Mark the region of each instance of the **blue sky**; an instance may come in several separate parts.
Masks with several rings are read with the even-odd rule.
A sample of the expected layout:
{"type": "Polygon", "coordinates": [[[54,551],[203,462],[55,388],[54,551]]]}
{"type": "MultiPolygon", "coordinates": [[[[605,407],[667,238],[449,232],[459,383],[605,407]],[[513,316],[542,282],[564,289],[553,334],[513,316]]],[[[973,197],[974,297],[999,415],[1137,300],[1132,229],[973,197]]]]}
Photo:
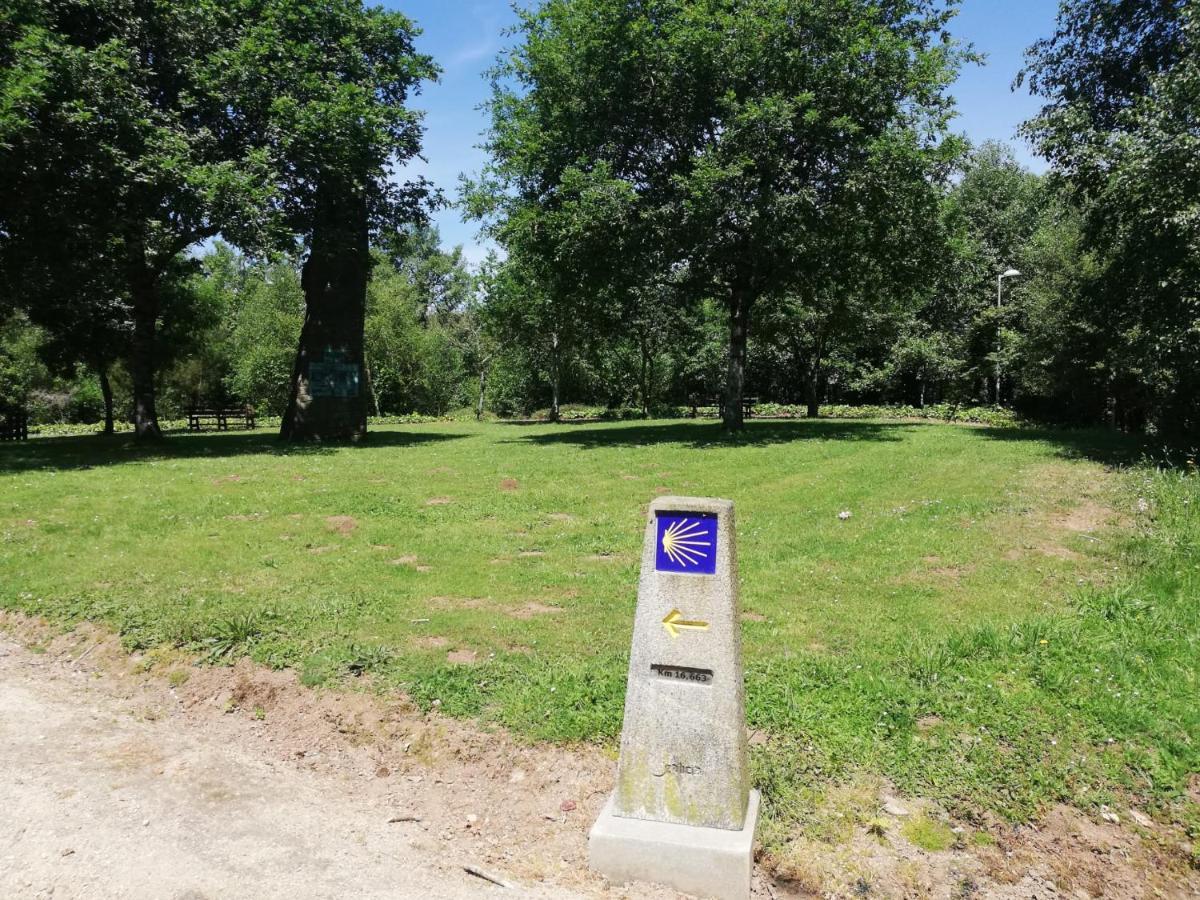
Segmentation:
{"type": "MultiPolygon", "coordinates": [[[[460,173],[477,173],[485,157],[476,147],[486,122],[478,107],[489,91],[483,74],[506,41],[503,30],[515,21],[508,0],[386,0],[385,6],[403,11],[424,30],[418,44],[422,51],[433,55],[444,71],[440,83],[426,86],[414,105],[426,111],[425,163],[414,166],[454,197],[460,173]]],[[[977,143],[990,139],[1012,142],[1021,161],[1040,172],[1045,166],[1016,137],[1016,127],[1036,111],[1039,104],[1024,91],[1012,92],[1011,84],[1022,63],[1024,49],[1037,39],[1053,32],[1057,0],[965,0],[953,27],[957,36],[988,56],[984,64],[966,69],[954,89],[961,114],[955,126],[977,143]]],[[[487,252],[477,237],[476,223],[463,223],[457,209],[439,211],[435,219],[446,245],[462,244],[471,262],[479,262],[487,252]]]]}

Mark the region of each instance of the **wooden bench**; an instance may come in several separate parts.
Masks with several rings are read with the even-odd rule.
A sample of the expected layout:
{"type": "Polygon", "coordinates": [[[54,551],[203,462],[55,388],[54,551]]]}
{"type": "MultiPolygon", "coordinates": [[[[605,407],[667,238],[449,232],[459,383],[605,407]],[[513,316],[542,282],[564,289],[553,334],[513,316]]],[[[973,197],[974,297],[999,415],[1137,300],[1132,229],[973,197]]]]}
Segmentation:
{"type": "Polygon", "coordinates": [[[217,430],[229,430],[229,424],[230,420],[243,422],[246,429],[252,429],[256,427],[256,416],[253,407],[247,405],[238,407],[193,407],[187,411],[189,431],[201,431],[203,423],[210,423],[215,424],[217,430]]]}
{"type": "MultiPolygon", "coordinates": [[[[699,415],[699,409],[703,407],[715,407],[719,418],[723,418],[725,402],[724,397],[714,397],[709,400],[693,396],[688,399],[691,407],[691,417],[696,419],[699,415]]],[[[757,397],[748,397],[743,397],[742,405],[744,418],[753,418],[754,410],[759,401],[757,397]]]]}
{"type": "Polygon", "coordinates": [[[14,407],[0,406],[0,441],[19,441],[28,440],[29,435],[28,422],[28,415],[25,409],[14,407]]]}

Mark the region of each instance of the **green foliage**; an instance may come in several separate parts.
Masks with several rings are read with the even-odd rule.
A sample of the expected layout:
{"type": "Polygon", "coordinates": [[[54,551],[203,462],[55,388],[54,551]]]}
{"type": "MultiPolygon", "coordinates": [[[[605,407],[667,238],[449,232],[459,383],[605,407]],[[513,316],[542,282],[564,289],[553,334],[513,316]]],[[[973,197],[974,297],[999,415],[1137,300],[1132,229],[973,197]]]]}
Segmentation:
{"type": "Polygon", "coordinates": [[[22,316],[15,316],[5,321],[0,321],[0,405],[6,404],[23,405],[27,403],[34,388],[46,382],[48,377],[38,352],[42,342],[41,333],[22,316]]]}
{"type": "MultiPolygon", "coordinates": [[[[914,419],[984,425],[992,427],[1012,427],[1022,424],[1020,417],[1011,410],[998,407],[973,407],[950,404],[935,404],[923,407],[880,405],[850,405],[828,404],[821,408],[821,417],[833,419],[914,419]]],[[[806,416],[806,409],[802,407],[765,403],[755,407],[756,415],[786,418],[798,418],[806,416]]]]}
{"type": "MultiPolygon", "coordinates": [[[[730,395],[740,399],[750,307],[767,298],[791,298],[811,315],[820,334],[809,365],[814,378],[824,379],[824,343],[849,332],[861,310],[904,298],[903,286],[920,272],[923,243],[910,237],[937,205],[935,187],[962,148],[944,136],[951,109],[944,92],[965,56],[944,31],[953,7],[923,0],[893,4],[885,16],[869,1],[829,5],[773,0],[703,5],[661,0],[634,8],[618,0],[547,1],[521,15],[520,44],[500,61],[495,75],[488,146],[494,160],[481,180],[467,188],[467,203],[509,253],[492,296],[498,322],[535,353],[551,384],[552,409],[558,409],[565,369],[582,350],[582,333],[631,325],[645,362],[652,358],[649,339],[672,320],[653,308],[687,306],[709,297],[728,310],[730,395]]],[[[650,405],[650,377],[641,376],[642,406],[650,405]]]]}
{"type": "Polygon", "coordinates": [[[1107,414],[1129,428],[1149,426],[1186,433],[1200,428],[1200,336],[1196,286],[1200,279],[1200,218],[1196,214],[1196,199],[1200,194],[1200,138],[1195,121],[1196,98],[1200,95],[1200,9],[1181,1],[1113,3],[1102,0],[1072,0],[1061,5],[1056,35],[1038,42],[1029,52],[1025,79],[1047,103],[1024,130],[1050,162],[1067,198],[1080,214],[1073,269],[1083,288],[1064,291],[1065,316],[1087,340],[1074,354],[1087,367],[1091,385],[1071,379],[1075,390],[1099,385],[1076,399],[1090,402],[1092,417],[1107,414]]]}
{"type": "MultiPolygon", "coordinates": [[[[293,264],[281,261],[267,266],[256,266],[245,271],[236,294],[229,298],[227,320],[229,369],[224,382],[232,394],[250,403],[264,415],[281,415],[286,407],[289,382],[294,362],[295,351],[303,321],[303,295],[298,272],[293,264]]],[[[219,279],[215,272],[208,277],[210,282],[219,279]]]]}
{"type": "Polygon", "coordinates": [[[434,244],[429,259],[407,261],[419,265],[394,268],[385,264],[376,265],[368,290],[366,336],[366,354],[377,409],[392,412],[420,412],[439,416],[471,400],[463,391],[467,372],[463,352],[456,339],[462,318],[467,314],[463,308],[472,282],[459,257],[442,253],[434,244]],[[460,280],[462,291],[448,297],[442,285],[428,278],[428,270],[440,263],[450,267],[444,276],[460,280]]]}
{"type": "MultiPolygon", "coordinates": [[[[139,437],[158,435],[155,375],[168,354],[172,306],[190,266],[180,254],[218,233],[244,248],[294,250],[296,237],[311,238],[315,221],[349,193],[359,195],[364,227],[393,229],[418,217],[431,191],[426,183],[403,184],[390,176],[419,150],[420,116],[404,104],[422,80],[437,74],[430,59],[413,51],[414,27],[403,15],[345,0],[329,3],[188,2],[143,5],[133,11],[121,0],[89,0],[85,3],[20,3],[5,17],[0,44],[0,191],[7,199],[0,213],[0,288],[58,336],[55,356],[103,370],[117,357],[127,357],[139,437]]],[[[195,394],[213,392],[203,345],[173,374],[195,394]]],[[[178,334],[205,332],[187,315],[174,316],[178,334]]]]}

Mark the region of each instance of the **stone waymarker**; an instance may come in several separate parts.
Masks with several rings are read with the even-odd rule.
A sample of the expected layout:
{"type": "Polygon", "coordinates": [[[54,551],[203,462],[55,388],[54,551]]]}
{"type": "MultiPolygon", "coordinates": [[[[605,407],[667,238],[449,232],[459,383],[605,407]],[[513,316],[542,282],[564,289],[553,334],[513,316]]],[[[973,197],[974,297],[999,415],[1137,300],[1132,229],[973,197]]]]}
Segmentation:
{"type": "Polygon", "coordinates": [[[662,883],[697,895],[741,900],[749,896],[759,797],[749,786],[733,507],[730,501],[700,498],[662,497],[652,502],[647,525],[632,649],[616,789],[589,835],[590,866],[615,881],[643,880],[662,883]]]}

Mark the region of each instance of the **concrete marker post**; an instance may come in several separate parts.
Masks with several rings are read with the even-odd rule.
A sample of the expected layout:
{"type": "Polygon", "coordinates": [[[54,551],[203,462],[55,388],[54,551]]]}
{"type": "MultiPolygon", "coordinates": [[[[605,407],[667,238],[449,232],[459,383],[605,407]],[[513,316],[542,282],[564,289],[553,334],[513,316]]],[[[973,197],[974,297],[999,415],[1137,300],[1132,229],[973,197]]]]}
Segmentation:
{"type": "Polygon", "coordinates": [[[733,506],[731,501],[703,498],[661,497],[651,504],[647,521],[616,788],[588,837],[590,866],[616,882],[635,880],[657,882],[694,894],[729,900],[745,900],[750,892],[759,797],[749,786],[733,506]]]}

